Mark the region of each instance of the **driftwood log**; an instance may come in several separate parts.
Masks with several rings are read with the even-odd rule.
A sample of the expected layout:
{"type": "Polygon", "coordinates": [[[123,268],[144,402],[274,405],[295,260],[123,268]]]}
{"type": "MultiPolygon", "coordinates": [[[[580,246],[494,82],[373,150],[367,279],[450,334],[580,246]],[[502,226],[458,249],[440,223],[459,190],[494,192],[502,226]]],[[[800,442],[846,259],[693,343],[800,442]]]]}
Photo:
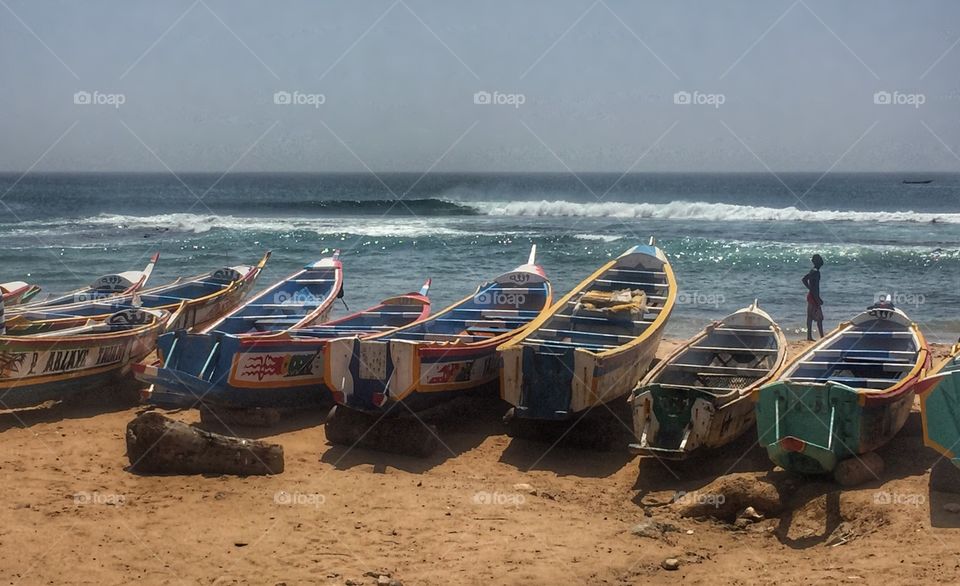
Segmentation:
{"type": "Polygon", "coordinates": [[[284,467],[283,446],[259,441],[222,435],[202,430],[164,416],[156,412],[147,412],[140,415],[128,424],[126,432],[127,455],[134,471],[144,473],[179,474],[215,474],[262,475],[283,473],[284,467]]]}

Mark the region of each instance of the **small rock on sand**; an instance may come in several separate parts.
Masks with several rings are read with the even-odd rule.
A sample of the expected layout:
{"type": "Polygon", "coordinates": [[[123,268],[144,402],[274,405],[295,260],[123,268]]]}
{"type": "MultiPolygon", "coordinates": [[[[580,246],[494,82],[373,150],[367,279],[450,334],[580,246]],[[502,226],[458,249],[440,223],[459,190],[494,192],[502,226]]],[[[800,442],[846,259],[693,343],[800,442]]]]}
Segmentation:
{"type": "Polygon", "coordinates": [[[666,570],[674,571],[678,569],[680,565],[680,561],[675,558],[667,558],[662,561],[661,566],[666,570]]]}
{"type": "Polygon", "coordinates": [[[631,529],[631,533],[635,535],[655,539],[661,539],[666,532],[673,532],[678,531],[677,527],[671,524],[663,523],[650,519],[646,519],[631,529]]]}

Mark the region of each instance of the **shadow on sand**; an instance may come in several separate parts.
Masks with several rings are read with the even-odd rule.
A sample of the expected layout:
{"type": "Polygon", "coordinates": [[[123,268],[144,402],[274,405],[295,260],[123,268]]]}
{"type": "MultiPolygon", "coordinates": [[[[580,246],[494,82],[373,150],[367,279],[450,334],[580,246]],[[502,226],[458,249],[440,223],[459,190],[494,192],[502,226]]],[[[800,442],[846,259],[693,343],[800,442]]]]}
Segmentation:
{"type": "Polygon", "coordinates": [[[105,390],[101,389],[77,394],[58,402],[49,401],[39,406],[0,411],[0,433],[9,429],[28,427],[38,424],[51,423],[69,419],[82,419],[104,414],[127,410],[138,406],[142,385],[134,381],[113,386],[105,390]]]}
{"type": "MultiPolygon", "coordinates": [[[[436,433],[438,447],[428,457],[420,457],[358,445],[344,445],[328,443],[326,451],[321,455],[321,461],[342,470],[365,465],[372,465],[375,472],[384,472],[388,466],[412,473],[422,473],[479,446],[488,437],[504,433],[501,418],[507,407],[499,399],[492,388],[487,388],[451,401],[427,412],[417,414],[423,424],[415,426],[420,433],[436,433]]],[[[380,420],[374,425],[390,425],[385,418],[380,420]]],[[[393,446],[383,446],[384,450],[388,450],[393,446]]]]}

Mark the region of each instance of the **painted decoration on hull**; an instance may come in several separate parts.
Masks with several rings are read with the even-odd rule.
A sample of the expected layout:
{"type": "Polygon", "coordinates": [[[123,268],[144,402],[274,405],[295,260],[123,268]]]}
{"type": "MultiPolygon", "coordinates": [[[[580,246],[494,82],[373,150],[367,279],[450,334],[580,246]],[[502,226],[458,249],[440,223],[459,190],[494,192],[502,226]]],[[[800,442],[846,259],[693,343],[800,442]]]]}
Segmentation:
{"type": "Polygon", "coordinates": [[[257,352],[241,353],[234,357],[229,381],[233,386],[251,388],[263,388],[265,383],[272,383],[274,387],[297,386],[308,384],[323,384],[324,369],[323,350],[311,352],[257,352]]]}
{"type": "Polygon", "coordinates": [[[469,382],[479,384],[491,380],[498,372],[497,356],[492,354],[478,358],[472,357],[461,360],[444,360],[432,363],[424,361],[422,367],[420,381],[423,386],[422,390],[428,392],[432,390],[449,390],[445,385],[435,389],[430,386],[469,382]]]}
{"type": "Polygon", "coordinates": [[[55,349],[47,351],[18,352],[0,351],[0,379],[26,379],[32,377],[67,374],[88,369],[109,366],[124,362],[127,355],[128,343],[123,342],[91,348],[87,347],[71,349],[55,349]]]}

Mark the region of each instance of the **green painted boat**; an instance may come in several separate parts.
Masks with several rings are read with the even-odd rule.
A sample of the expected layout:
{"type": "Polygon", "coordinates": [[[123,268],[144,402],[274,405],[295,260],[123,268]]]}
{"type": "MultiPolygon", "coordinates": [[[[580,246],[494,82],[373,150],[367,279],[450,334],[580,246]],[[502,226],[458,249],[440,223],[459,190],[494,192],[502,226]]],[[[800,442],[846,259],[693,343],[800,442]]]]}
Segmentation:
{"type": "Polygon", "coordinates": [[[696,450],[722,447],[746,432],[755,422],[754,392],[764,384],[772,380],[786,360],[786,339],[780,328],[768,314],[759,308],[756,301],[750,306],[739,310],[709,325],[663,360],[646,375],[631,396],[634,427],[637,442],[628,446],[633,453],[674,460],[685,459],[696,450]]]}
{"type": "Polygon", "coordinates": [[[950,460],[955,466],[960,467],[960,458],[958,454],[960,443],[960,344],[955,344],[951,350],[950,354],[936,369],[934,374],[922,380],[917,387],[917,393],[920,398],[924,440],[925,445],[934,449],[950,460]]]}
{"type": "Polygon", "coordinates": [[[772,461],[785,469],[804,474],[831,473],[839,461],[875,450],[890,440],[903,427],[912,405],[917,383],[930,365],[928,346],[919,328],[905,313],[883,301],[841,325],[786,366],[776,381],[762,387],[757,394],[757,422],[760,445],[766,448],[772,461]]]}

